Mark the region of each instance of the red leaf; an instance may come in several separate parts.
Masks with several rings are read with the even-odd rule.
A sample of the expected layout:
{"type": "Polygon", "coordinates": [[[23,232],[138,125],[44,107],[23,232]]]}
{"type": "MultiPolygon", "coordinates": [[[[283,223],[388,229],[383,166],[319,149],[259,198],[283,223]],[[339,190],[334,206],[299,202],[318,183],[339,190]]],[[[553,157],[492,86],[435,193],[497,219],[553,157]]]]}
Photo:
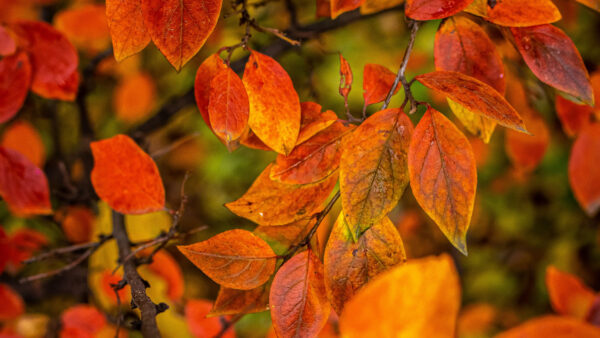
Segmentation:
{"type": "Polygon", "coordinates": [[[32,71],[28,55],[22,52],[11,56],[7,56],[0,60],[0,123],[10,120],[22,107],[30,87],[32,71]]]}
{"type": "Polygon", "coordinates": [[[167,296],[172,300],[178,300],[183,296],[184,288],[184,279],[182,271],[176,260],[165,250],[157,251],[152,258],[152,263],[147,266],[151,271],[164,279],[167,285],[167,296]]]}
{"type": "Polygon", "coordinates": [[[201,1],[189,0],[142,0],[142,6],[143,16],[148,32],[154,43],[171,64],[178,71],[197,53],[215,28],[221,10],[222,0],[205,0],[201,1]]]}
{"type": "Polygon", "coordinates": [[[25,121],[16,121],[6,128],[2,137],[1,145],[19,152],[30,160],[35,166],[42,168],[45,161],[45,148],[41,138],[38,132],[32,125],[25,121]]]}
{"type": "Polygon", "coordinates": [[[405,11],[407,17],[417,20],[431,20],[440,19],[451,16],[461,11],[469,5],[474,0],[406,0],[405,11]]]}
{"type": "Polygon", "coordinates": [[[345,58],[344,59],[341,53],[339,54],[340,60],[340,79],[339,92],[344,98],[347,103],[349,93],[353,82],[353,76],[351,68],[345,58]]]}
{"type": "Polygon", "coordinates": [[[496,338],[546,338],[550,337],[555,338],[595,338],[600,337],[600,328],[591,325],[579,320],[573,318],[549,315],[548,316],[538,317],[532,319],[516,327],[497,335],[496,338]]]}
{"type": "Polygon", "coordinates": [[[593,106],[594,96],[588,73],[580,55],[571,39],[561,30],[551,25],[547,24],[538,26],[519,28],[511,28],[515,43],[525,62],[536,76],[543,82],[575,97],[585,103],[593,106]]]}
{"type": "Polygon", "coordinates": [[[5,148],[0,146],[0,195],[3,197],[12,213],[20,216],[42,214],[50,214],[52,211],[49,198],[49,191],[47,179],[43,171],[37,167],[21,154],[11,149],[5,148]]]}
{"type": "Polygon", "coordinates": [[[61,337],[93,337],[108,325],[104,316],[100,311],[93,307],[88,305],[76,305],[68,309],[62,314],[61,319],[62,328],[61,333],[61,337]]]}
{"type": "Polygon", "coordinates": [[[330,306],[327,299],[323,276],[323,267],[317,256],[310,249],[294,256],[281,267],[275,276],[271,289],[269,298],[274,329],[279,337],[316,337],[327,321],[330,313],[330,306]]]}
{"type": "Polygon", "coordinates": [[[108,25],[112,40],[115,59],[121,61],[126,58],[141,51],[150,41],[150,37],[145,26],[142,10],[142,0],[106,0],[106,15],[108,19],[108,25]]]}
{"type": "MultiPolygon", "coordinates": [[[[185,320],[191,332],[194,336],[199,338],[210,337],[214,337],[218,335],[222,329],[224,325],[221,318],[216,317],[212,318],[206,318],[210,311],[212,306],[210,301],[199,299],[190,299],[185,306],[185,320]]],[[[225,338],[234,338],[235,334],[232,326],[222,334],[219,336],[225,338]]]]}
{"type": "Polygon", "coordinates": [[[78,63],[78,56],[75,49],[65,36],[46,23],[40,22],[23,21],[18,22],[13,25],[14,30],[18,36],[23,48],[29,53],[33,71],[33,76],[31,86],[31,90],[43,97],[51,99],[65,99],[72,98],[64,92],[72,93],[74,80],[78,63]]]}
{"type": "Polygon", "coordinates": [[[549,130],[541,116],[530,113],[524,116],[531,135],[521,133],[511,130],[507,130],[505,137],[505,141],[507,154],[515,167],[524,172],[529,172],[534,170],[542,160],[546,152],[550,139],[549,130]]]}
{"type": "Polygon", "coordinates": [[[561,271],[550,265],[546,270],[546,283],[552,307],[557,314],[568,316],[572,316],[585,322],[587,316],[591,309],[596,297],[595,293],[583,283],[580,279],[573,275],[561,271]]]}
{"type": "Polygon", "coordinates": [[[591,116],[594,110],[591,106],[577,104],[556,94],[555,107],[559,119],[566,134],[571,137],[575,136],[584,128],[591,123],[591,116]]]}
{"type": "Polygon", "coordinates": [[[600,210],[600,170],[598,170],[598,163],[600,163],[600,123],[593,123],[582,130],[573,145],[569,161],[569,180],[572,189],[578,202],[588,215],[592,216],[600,210]]]}
{"type": "Polygon", "coordinates": [[[194,86],[195,99],[199,110],[206,124],[212,129],[213,129],[210,122],[208,106],[209,106],[210,90],[210,85],[214,76],[220,71],[227,68],[225,64],[218,54],[213,54],[204,60],[204,61],[197,70],[194,86]]]}
{"type": "MultiPolygon", "coordinates": [[[[395,80],[396,74],[395,74],[385,67],[377,64],[366,64],[363,71],[363,95],[366,105],[368,105],[384,101],[386,98],[388,93],[392,87],[395,80]]],[[[395,88],[394,95],[400,88],[400,84],[395,88]]]]}
{"type": "Polygon", "coordinates": [[[493,8],[487,4],[487,0],[473,2],[468,11],[474,14],[483,16],[486,20],[499,25],[513,27],[525,27],[543,24],[547,24],[555,22],[561,19],[561,15],[558,9],[551,0],[537,0],[533,1],[509,0],[496,1],[495,5],[493,8]]]}
{"type": "Polygon", "coordinates": [[[24,313],[25,305],[20,295],[7,285],[5,284],[0,284],[0,304],[3,304],[0,307],[0,321],[9,320],[17,318],[24,313]]]}
{"type": "Polygon", "coordinates": [[[5,56],[13,54],[16,50],[16,43],[12,36],[6,27],[0,25],[0,56],[5,56]]]}
{"type": "Polygon", "coordinates": [[[111,138],[91,143],[90,145],[94,159],[94,167],[91,173],[91,181],[98,196],[105,201],[116,211],[126,214],[142,214],[164,209],[165,195],[163,184],[157,167],[152,158],[148,155],[130,138],[124,135],[117,135],[111,138]]]}

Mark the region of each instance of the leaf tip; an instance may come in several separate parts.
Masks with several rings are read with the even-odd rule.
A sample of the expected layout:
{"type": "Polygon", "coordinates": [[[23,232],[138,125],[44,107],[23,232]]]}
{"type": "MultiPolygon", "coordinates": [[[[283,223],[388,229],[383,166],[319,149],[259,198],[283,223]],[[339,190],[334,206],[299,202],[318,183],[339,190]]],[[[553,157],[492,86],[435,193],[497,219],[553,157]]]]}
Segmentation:
{"type": "Polygon", "coordinates": [[[462,236],[458,238],[455,238],[454,242],[453,240],[452,242],[453,246],[463,254],[463,255],[468,256],[468,252],[466,240],[466,236],[462,236]]]}

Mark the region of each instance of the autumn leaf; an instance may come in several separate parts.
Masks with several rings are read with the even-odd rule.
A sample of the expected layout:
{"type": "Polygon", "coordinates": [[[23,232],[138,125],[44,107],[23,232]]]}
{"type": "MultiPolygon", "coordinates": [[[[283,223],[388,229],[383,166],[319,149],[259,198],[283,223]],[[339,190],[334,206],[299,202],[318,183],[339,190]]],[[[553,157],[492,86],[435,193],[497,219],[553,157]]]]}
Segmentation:
{"type": "Polygon", "coordinates": [[[273,249],[276,254],[285,255],[290,248],[294,245],[296,245],[303,241],[316,223],[316,216],[308,219],[303,219],[289,224],[274,226],[264,226],[262,225],[255,228],[253,232],[258,236],[265,240],[273,249]]]}
{"type": "Polygon", "coordinates": [[[12,54],[15,53],[16,49],[17,48],[16,43],[13,37],[7,28],[1,25],[0,26],[0,56],[7,56],[12,54]]]}
{"type": "Polygon", "coordinates": [[[59,222],[67,239],[73,243],[84,243],[93,241],[94,214],[92,212],[88,207],[80,206],[70,206],[61,211],[60,217],[55,216],[59,222]]]}
{"type": "Polygon", "coordinates": [[[341,212],[327,242],[324,257],[324,275],[328,298],[336,313],[341,313],[345,303],[349,301],[361,288],[379,274],[406,260],[406,255],[401,237],[389,218],[385,217],[367,230],[357,239],[346,222],[341,212]]]}
{"type": "Polygon", "coordinates": [[[91,181],[98,196],[109,204],[113,210],[126,214],[142,214],[164,209],[165,195],[163,183],[155,163],[132,139],[125,135],[117,135],[111,138],[91,143],[90,145],[94,159],[94,167],[91,173],[91,181]]]}
{"type": "Polygon", "coordinates": [[[33,75],[31,85],[31,90],[40,96],[51,99],[73,100],[77,89],[78,76],[76,72],[78,64],[78,56],[76,50],[64,35],[45,22],[20,21],[15,23],[11,26],[17,35],[22,45],[23,49],[29,53],[33,71],[33,75]]]}
{"type": "Polygon", "coordinates": [[[300,129],[296,145],[301,144],[334,123],[338,119],[336,114],[331,109],[321,113],[322,108],[319,104],[312,102],[301,102],[301,122],[300,129]]]}
{"type": "Polygon", "coordinates": [[[194,84],[194,92],[197,105],[200,112],[206,124],[213,130],[213,129],[210,123],[209,111],[210,87],[211,82],[214,76],[220,71],[227,68],[225,64],[218,54],[213,54],[204,60],[197,71],[194,84]]]}
{"type": "Polygon", "coordinates": [[[547,315],[549,316],[538,317],[530,320],[516,327],[495,336],[495,338],[545,338],[549,337],[556,338],[570,338],[574,337],[583,338],[595,338],[600,336],[600,328],[591,325],[576,319],[567,317],[547,315]]]}
{"type": "Polygon", "coordinates": [[[524,60],[534,74],[543,82],[555,88],[573,96],[584,103],[594,105],[594,96],[588,73],[580,55],[571,39],[561,30],[551,25],[546,24],[532,27],[511,28],[515,43],[524,60]]]}
{"type": "Polygon", "coordinates": [[[410,185],[416,200],[423,209],[434,221],[454,246],[464,254],[467,255],[466,234],[472,215],[477,183],[477,176],[475,159],[468,139],[442,114],[430,107],[415,128],[408,153],[408,169],[410,176],[410,185]]]}
{"type": "Polygon", "coordinates": [[[466,129],[468,131],[472,134],[480,138],[484,143],[489,143],[497,124],[495,121],[479,114],[472,112],[460,104],[455,102],[450,99],[447,99],[448,105],[456,117],[466,129]]]}
{"type": "Polygon", "coordinates": [[[433,20],[445,18],[454,15],[461,11],[470,4],[474,0],[406,0],[405,13],[407,17],[416,20],[433,20]]]}
{"type": "Polygon", "coordinates": [[[339,56],[340,60],[340,77],[339,92],[344,99],[345,104],[347,108],[348,102],[348,96],[351,90],[352,85],[353,81],[353,74],[350,66],[346,59],[345,59],[340,52],[339,56]]]}
{"type": "Polygon", "coordinates": [[[245,133],[241,136],[240,143],[245,146],[249,148],[254,149],[267,151],[271,151],[273,150],[262,141],[256,135],[251,129],[247,129],[245,133]]]}
{"type": "Polygon", "coordinates": [[[239,139],[248,127],[249,107],[248,95],[242,81],[232,69],[228,67],[215,74],[211,81],[208,108],[210,123],[216,135],[223,140],[230,151],[236,149],[239,144],[239,139]]]}
{"type": "Polygon", "coordinates": [[[573,145],[569,161],[568,172],[570,185],[578,202],[590,217],[596,214],[600,209],[600,171],[597,166],[600,161],[600,123],[593,123],[582,130],[573,145]]]}
{"type": "Polygon", "coordinates": [[[106,0],[106,14],[113,46],[114,56],[117,61],[121,61],[130,56],[143,50],[150,41],[150,36],[146,28],[142,11],[142,0],[106,0]]]}
{"type": "Polygon", "coordinates": [[[559,95],[556,95],[555,104],[556,112],[564,131],[568,136],[573,137],[577,135],[584,128],[591,123],[591,117],[594,109],[588,105],[584,105],[578,104],[566,99],[559,95]]]}
{"type": "Polygon", "coordinates": [[[578,2],[586,6],[599,12],[600,12],[600,1],[598,0],[575,0],[578,2]]]}
{"type": "Polygon", "coordinates": [[[47,179],[43,171],[18,152],[11,149],[0,146],[0,182],[0,194],[7,204],[11,212],[17,216],[38,215],[48,214],[52,213],[49,197],[49,189],[47,179]]]}
{"type": "Polygon", "coordinates": [[[215,28],[221,10],[222,0],[206,0],[202,1],[190,0],[142,0],[142,11],[146,28],[154,43],[175,69],[178,71],[198,52],[215,28]]]}
{"type": "Polygon", "coordinates": [[[405,2],[405,0],[365,0],[360,8],[360,14],[365,15],[378,12],[386,9],[395,7],[405,2]]]}
{"type": "MultiPolygon", "coordinates": [[[[385,100],[395,81],[396,74],[395,74],[385,67],[377,64],[366,64],[363,71],[363,97],[366,105],[377,103],[385,100]]],[[[394,94],[398,92],[401,86],[397,86],[394,92],[394,94]]]]}
{"type": "Polygon", "coordinates": [[[359,291],[346,305],[340,319],[340,330],[343,337],[443,337],[452,336],[455,331],[457,317],[460,305],[460,286],[457,272],[453,262],[448,254],[410,260],[406,263],[393,268],[383,273],[359,291]]]}
{"type": "MultiPolygon", "coordinates": [[[[181,268],[175,259],[165,250],[162,250],[155,253],[152,257],[152,262],[148,266],[149,270],[164,279],[167,285],[167,296],[172,300],[178,300],[183,296],[184,290],[184,277],[181,268]]],[[[146,252],[140,256],[145,256],[146,252]]]]}
{"type": "Polygon", "coordinates": [[[271,180],[270,175],[273,165],[269,165],[259,176],[248,190],[240,199],[226,204],[227,208],[237,215],[248,219],[260,225],[285,225],[309,217],[319,210],[330,194],[337,182],[338,175],[334,174],[319,182],[313,184],[301,185],[286,184],[278,181],[271,180]]]}
{"type": "Polygon", "coordinates": [[[472,112],[482,115],[495,121],[499,124],[522,132],[526,132],[525,126],[522,119],[517,112],[495,89],[484,83],[474,78],[458,72],[450,71],[437,71],[417,76],[416,79],[424,85],[445,95],[452,100],[472,112]]]}
{"type": "Polygon", "coordinates": [[[45,152],[45,148],[40,135],[36,129],[28,122],[24,120],[11,123],[4,131],[0,143],[3,147],[13,149],[20,153],[32,162],[37,167],[42,168],[44,164],[46,156],[45,152]]]}
{"type": "Polygon", "coordinates": [[[551,23],[561,20],[561,15],[558,9],[551,0],[521,1],[523,0],[508,0],[496,1],[494,7],[490,7],[487,0],[475,0],[464,10],[470,13],[484,17],[486,20],[499,25],[511,27],[525,27],[551,23]]]}
{"type": "Polygon", "coordinates": [[[60,337],[83,337],[94,336],[100,332],[106,327],[107,323],[106,319],[102,313],[97,309],[89,305],[80,304],[82,305],[72,306],[62,313],[61,318],[61,326],[60,337]]]}
{"type": "Polygon", "coordinates": [[[316,337],[327,321],[330,313],[330,306],[327,299],[323,277],[323,266],[316,255],[310,249],[292,257],[289,261],[285,262],[274,277],[269,296],[273,326],[278,336],[283,337],[316,337]]]}
{"type": "Polygon", "coordinates": [[[184,312],[186,322],[192,334],[196,337],[212,337],[219,336],[225,338],[235,338],[235,333],[232,327],[222,333],[221,331],[224,325],[221,318],[206,318],[211,308],[211,301],[200,299],[192,299],[187,301],[184,312]]]}
{"type": "Polygon", "coordinates": [[[596,297],[595,293],[583,283],[580,279],[573,275],[561,271],[553,266],[549,266],[546,270],[546,284],[548,291],[551,304],[555,312],[561,315],[571,316],[579,319],[585,321],[588,314],[591,309],[596,297]]]}
{"type": "Polygon", "coordinates": [[[301,113],[299,99],[289,76],[277,61],[268,56],[251,50],[251,54],[245,68],[243,79],[248,95],[250,105],[249,126],[258,137],[268,146],[277,152],[286,155],[290,153],[295,146],[300,129],[301,113]]]}
{"type": "Polygon", "coordinates": [[[331,4],[330,0],[316,0],[316,13],[315,17],[318,18],[329,18],[331,15],[331,4]]]}
{"type": "Polygon", "coordinates": [[[268,282],[253,289],[247,290],[240,290],[228,288],[221,286],[216,299],[211,310],[206,316],[209,317],[226,315],[245,314],[267,311],[269,308],[269,294],[271,283],[268,282]]]}
{"type": "Polygon", "coordinates": [[[87,4],[74,8],[64,10],[56,14],[54,18],[54,25],[56,29],[64,34],[75,46],[84,50],[90,53],[96,53],[105,49],[110,45],[110,36],[107,23],[106,10],[104,5],[87,4]]]}
{"type": "Polygon", "coordinates": [[[141,121],[149,116],[155,108],[156,102],[156,87],[155,80],[147,73],[143,72],[139,72],[123,78],[114,90],[113,99],[116,114],[119,119],[127,123],[135,123],[141,121]]]}
{"type": "Polygon", "coordinates": [[[330,14],[332,19],[336,18],[340,15],[344,13],[355,9],[361,6],[361,4],[366,0],[330,0],[330,14]]]}
{"type": "Polygon", "coordinates": [[[297,147],[287,156],[281,154],[277,156],[275,163],[272,167],[270,175],[272,180],[278,180],[284,183],[291,184],[308,184],[317,182],[324,179],[338,169],[342,152],[342,141],[349,133],[353,128],[346,127],[340,122],[335,122],[334,124],[314,136],[297,147]]]}
{"type": "Polygon", "coordinates": [[[393,108],[380,111],[367,118],[348,138],[343,146],[340,168],[340,186],[343,210],[345,218],[357,238],[373,224],[378,222],[386,216],[398,202],[408,182],[407,159],[408,146],[410,141],[413,129],[412,123],[406,114],[400,109],[393,108]]]}
{"type": "Polygon", "coordinates": [[[505,144],[507,155],[515,167],[524,172],[531,172],[537,167],[544,157],[550,141],[550,133],[543,118],[534,112],[523,115],[531,135],[520,133],[509,129],[505,135],[505,144]]]}
{"type": "Polygon", "coordinates": [[[24,313],[25,308],[25,304],[23,300],[19,294],[14,291],[11,287],[6,284],[0,284],[0,301],[2,305],[0,308],[0,320],[5,321],[14,319],[20,316],[24,313]]]}
{"type": "Polygon", "coordinates": [[[30,87],[32,75],[32,70],[29,59],[26,53],[21,52],[0,59],[0,123],[3,123],[13,118],[22,107],[30,87]]]}
{"type": "Polygon", "coordinates": [[[204,241],[184,246],[177,246],[181,253],[215,282],[225,287],[243,290],[253,289],[267,282],[275,269],[276,255],[266,242],[250,232],[239,229],[233,229],[217,235],[204,241]]]}

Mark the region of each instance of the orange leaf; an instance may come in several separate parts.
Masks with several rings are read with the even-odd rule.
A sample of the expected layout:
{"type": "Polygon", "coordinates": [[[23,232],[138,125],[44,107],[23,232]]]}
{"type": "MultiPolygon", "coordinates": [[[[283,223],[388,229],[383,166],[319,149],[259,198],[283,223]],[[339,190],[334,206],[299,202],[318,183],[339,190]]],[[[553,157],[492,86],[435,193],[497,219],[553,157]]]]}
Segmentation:
{"type": "Polygon", "coordinates": [[[437,71],[417,76],[416,79],[424,85],[445,95],[452,100],[460,104],[470,111],[479,114],[496,121],[499,124],[519,131],[526,132],[525,126],[522,119],[517,112],[496,90],[485,83],[464,74],[452,71],[437,71]]]}
{"type": "Polygon", "coordinates": [[[133,123],[138,122],[149,116],[156,104],[156,89],[155,80],[147,73],[140,73],[133,74],[122,79],[115,89],[113,95],[113,100],[117,117],[121,120],[128,123],[133,123]]]}
{"type": "Polygon", "coordinates": [[[361,124],[346,141],[343,147],[340,168],[340,187],[344,216],[353,232],[353,237],[358,237],[372,225],[380,221],[392,210],[399,200],[408,182],[407,159],[407,152],[413,129],[410,119],[399,109],[386,109],[372,115],[361,124]]]}
{"type": "MultiPolygon", "coordinates": [[[[185,306],[185,316],[186,322],[191,332],[194,336],[199,338],[208,337],[214,337],[218,335],[223,327],[222,319],[218,318],[206,318],[211,308],[211,302],[206,300],[198,299],[192,299],[187,302],[185,306]]],[[[220,337],[229,338],[235,338],[233,327],[225,331],[220,337]]]]}
{"type": "MultiPolygon", "coordinates": [[[[385,100],[395,81],[396,74],[395,74],[385,67],[377,64],[366,64],[363,71],[363,96],[366,105],[377,103],[385,100]]],[[[400,85],[395,88],[394,94],[396,94],[400,88],[400,85]]]]}
{"type": "Polygon", "coordinates": [[[339,54],[340,62],[340,79],[339,92],[344,99],[347,106],[349,91],[350,93],[353,81],[353,76],[351,68],[345,58],[344,59],[341,53],[339,54]]]}
{"type": "Polygon", "coordinates": [[[65,235],[70,242],[77,243],[85,243],[93,240],[92,236],[94,231],[94,216],[92,212],[89,208],[82,206],[68,206],[64,212],[64,215],[60,222],[65,235]]]}
{"type": "Polygon", "coordinates": [[[561,15],[558,9],[551,0],[537,0],[533,1],[511,0],[507,0],[497,1],[493,8],[487,4],[487,1],[476,1],[469,7],[467,11],[476,15],[483,16],[486,20],[499,25],[513,27],[525,27],[551,23],[561,20],[561,15]]]}
{"type": "Polygon", "coordinates": [[[450,99],[446,99],[451,110],[467,131],[476,136],[486,143],[489,143],[497,124],[495,121],[486,117],[473,112],[469,110],[460,104],[455,102],[450,99]]]}
{"type": "Polygon", "coordinates": [[[316,18],[327,18],[331,16],[331,7],[330,0],[316,0],[316,18]]]}
{"type": "Polygon", "coordinates": [[[207,315],[209,317],[223,315],[246,314],[267,311],[269,308],[269,292],[271,283],[268,282],[258,287],[250,290],[240,290],[228,288],[221,286],[214,304],[211,310],[207,315]]]}
{"type": "Polygon", "coordinates": [[[204,60],[204,61],[197,70],[194,86],[195,99],[199,110],[206,124],[213,130],[210,122],[209,113],[210,84],[214,76],[222,70],[228,68],[218,54],[213,54],[204,60]]]}
{"type": "Polygon", "coordinates": [[[36,129],[28,122],[24,121],[16,121],[6,128],[2,137],[1,145],[19,152],[27,158],[35,165],[40,168],[43,167],[45,160],[45,148],[40,136],[36,129]]]}
{"type": "Polygon", "coordinates": [[[556,95],[555,106],[556,112],[564,131],[568,136],[573,137],[577,135],[581,130],[591,123],[591,116],[593,112],[593,107],[578,104],[566,99],[559,95],[556,95]]]}
{"type": "Polygon", "coordinates": [[[588,215],[592,216],[600,210],[600,172],[597,165],[600,161],[600,123],[593,123],[582,130],[573,145],[571,152],[568,171],[570,184],[573,191],[578,202],[588,215]]]}
{"type": "Polygon", "coordinates": [[[600,329],[584,322],[573,318],[549,315],[532,319],[516,327],[497,335],[495,338],[545,338],[549,337],[556,338],[596,338],[600,336],[600,329]]]}
{"type": "Polygon", "coordinates": [[[260,225],[285,225],[309,217],[319,210],[328,197],[335,186],[338,176],[334,174],[315,184],[303,185],[293,185],[271,180],[270,175],[273,165],[269,165],[254,182],[248,190],[240,199],[226,204],[227,208],[237,215],[248,219],[260,225]]]}
{"type": "Polygon", "coordinates": [[[5,284],[0,284],[0,302],[2,305],[0,308],[0,320],[4,321],[13,319],[17,318],[23,314],[25,309],[25,305],[20,295],[14,291],[11,287],[5,284]]]}
{"type": "Polygon", "coordinates": [[[343,337],[445,337],[454,335],[460,303],[460,287],[457,273],[453,262],[449,255],[445,254],[437,257],[433,256],[411,260],[382,274],[363,288],[346,305],[340,319],[340,328],[343,337]]]}
{"type": "Polygon", "coordinates": [[[74,99],[74,95],[66,95],[65,92],[76,92],[77,88],[73,91],[72,85],[78,64],[78,56],[76,50],[63,34],[44,22],[38,22],[22,21],[14,24],[12,27],[18,36],[23,48],[29,53],[33,71],[33,76],[31,84],[31,90],[41,96],[50,99],[74,99]]]}
{"type": "Polygon", "coordinates": [[[600,12],[600,1],[598,0],[575,0],[578,2],[586,6],[599,12],[600,12]]]}
{"type": "Polygon", "coordinates": [[[247,130],[242,136],[240,140],[240,143],[246,147],[259,150],[269,151],[273,150],[271,148],[264,144],[264,142],[260,140],[252,130],[248,129],[247,130]]]}
{"type": "Polygon", "coordinates": [[[323,267],[318,258],[310,249],[295,255],[280,268],[274,278],[270,293],[271,316],[274,329],[279,337],[316,337],[328,320],[330,309],[323,279],[323,267]]]}
{"type": "Polygon", "coordinates": [[[549,131],[543,118],[538,115],[529,113],[528,115],[524,115],[526,123],[532,135],[530,135],[508,130],[505,136],[505,145],[507,154],[515,167],[524,172],[531,172],[537,167],[542,160],[546,152],[550,139],[549,131]]]}
{"type": "Polygon", "coordinates": [[[284,255],[289,250],[291,246],[299,244],[306,236],[310,231],[316,222],[316,218],[313,217],[308,219],[303,219],[299,221],[284,225],[272,226],[259,226],[253,231],[256,235],[264,239],[273,249],[276,254],[284,255]]]}
{"type": "Polygon", "coordinates": [[[49,191],[47,179],[43,171],[37,167],[24,156],[16,151],[0,146],[0,182],[0,194],[7,204],[12,213],[21,216],[43,214],[50,214],[52,211],[49,198],[49,191]]]}
{"type": "Polygon", "coordinates": [[[365,0],[360,8],[360,13],[363,15],[374,13],[381,11],[385,9],[392,8],[404,3],[405,0],[365,0]]]}
{"type": "Polygon", "coordinates": [[[5,57],[0,60],[0,123],[3,123],[11,119],[22,107],[30,87],[32,73],[32,69],[27,54],[22,52],[5,57]]]}
{"type": "Polygon", "coordinates": [[[275,163],[272,167],[270,175],[271,179],[280,181],[289,184],[307,184],[317,182],[325,178],[338,169],[341,156],[341,148],[342,140],[353,128],[344,127],[340,121],[335,123],[295,148],[288,156],[278,155],[275,163]]]}
{"type": "Polygon", "coordinates": [[[525,62],[536,76],[545,83],[575,97],[582,102],[590,105],[594,105],[594,96],[588,73],[580,55],[571,39],[561,30],[551,25],[547,24],[532,27],[516,28],[511,28],[515,43],[525,62]]]}
{"type": "Polygon", "coordinates": [[[87,4],[77,8],[60,11],[54,18],[54,25],[58,31],[62,32],[74,45],[91,53],[95,53],[104,50],[110,43],[110,37],[107,22],[105,5],[87,4]]]}
{"type": "Polygon", "coordinates": [[[108,19],[108,25],[112,41],[115,59],[120,62],[126,58],[141,51],[150,41],[150,36],[147,31],[144,21],[142,10],[142,0],[106,0],[106,15],[108,19]]]}
{"type": "Polygon", "coordinates": [[[14,39],[11,34],[6,27],[0,25],[0,56],[7,56],[13,54],[16,50],[16,43],[14,39]]]}
{"type": "Polygon", "coordinates": [[[220,139],[224,141],[229,150],[235,150],[239,144],[239,139],[248,127],[249,107],[248,95],[242,81],[232,69],[228,67],[217,72],[210,82],[210,91],[208,108],[210,123],[215,133],[220,139]]]}
{"type": "Polygon", "coordinates": [[[100,289],[103,293],[110,301],[112,305],[117,305],[117,294],[118,292],[120,303],[127,303],[131,301],[131,293],[130,286],[126,285],[121,289],[116,292],[113,286],[119,283],[123,278],[121,274],[112,272],[111,269],[106,269],[100,272],[100,289]]]}
{"type": "Polygon", "coordinates": [[[432,20],[445,18],[458,13],[468,6],[473,0],[406,0],[405,13],[407,17],[417,20],[432,20]]]}
{"type": "Polygon", "coordinates": [[[215,28],[221,10],[222,0],[205,0],[201,1],[189,0],[142,0],[142,9],[145,25],[154,43],[175,69],[179,71],[200,49],[215,28]]]}
{"type": "Polygon", "coordinates": [[[340,15],[344,13],[355,9],[361,6],[361,4],[366,0],[330,0],[330,10],[331,18],[334,19],[340,15]]]}
{"type": "Polygon", "coordinates": [[[585,322],[586,317],[589,312],[596,297],[595,293],[583,283],[580,279],[573,275],[561,271],[553,266],[549,266],[546,270],[546,284],[552,306],[555,312],[561,315],[572,316],[585,322]]]}
{"type": "Polygon", "coordinates": [[[91,181],[98,196],[109,204],[113,210],[126,214],[142,214],[164,209],[165,195],[163,184],[157,167],[152,158],[148,155],[130,138],[124,135],[117,135],[111,138],[91,143],[90,145],[94,159],[94,167],[91,173],[91,181]]]}
{"type": "Polygon", "coordinates": [[[295,146],[299,132],[301,119],[301,112],[299,99],[289,76],[279,63],[270,57],[252,50],[249,59],[246,64],[243,81],[248,94],[250,105],[249,125],[257,136],[268,146],[277,152],[283,154],[289,154],[295,146]]]}
{"type": "Polygon", "coordinates": [[[155,253],[152,259],[152,263],[147,266],[151,271],[164,279],[167,284],[167,296],[172,300],[178,300],[183,296],[184,288],[184,278],[180,267],[175,259],[165,250],[162,250],[155,253]]]}
{"type": "Polygon", "coordinates": [[[10,242],[11,250],[9,258],[12,264],[13,271],[20,269],[23,261],[28,259],[42,247],[48,243],[48,239],[42,234],[36,230],[25,228],[21,228],[10,235],[10,242]]]}
{"type": "Polygon", "coordinates": [[[101,331],[107,324],[106,319],[102,313],[92,306],[82,304],[71,307],[62,313],[61,320],[62,328],[60,334],[61,337],[93,337],[101,331]]]}
{"type": "Polygon", "coordinates": [[[376,276],[392,267],[406,260],[406,255],[401,237],[389,218],[385,217],[366,231],[357,241],[341,212],[327,242],[324,255],[325,277],[325,282],[328,297],[336,313],[341,313],[345,303],[349,301],[361,288],[376,276]]]}
{"type": "Polygon", "coordinates": [[[459,16],[450,18],[442,23],[435,37],[434,51],[435,65],[437,70],[451,71],[456,71],[475,78],[489,85],[494,88],[502,95],[505,91],[504,67],[500,55],[497,51],[494,44],[487,35],[484,29],[466,17],[459,16]]]}
{"type": "Polygon", "coordinates": [[[301,121],[300,130],[297,141],[297,145],[301,144],[323,130],[331,125],[338,119],[336,114],[331,109],[321,113],[322,106],[313,102],[301,102],[301,121]]]}
{"type": "Polygon", "coordinates": [[[456,126],[441,113],[429,107],[415,129],[410,145],[408,156],[408,166],[411,188],[418,203],[434,221],[454,246],[464,254],[467,255],[466,238],[466,233],[469,226],[473,210],[477,181],[476,162],[468,139],[458,130],[456,126]]]}
{"type": "Polygon", "coordinates": [[[185,246],[178,246],[179,250],[196,266],[217,283],[225,287],[243,290],[253,289],[267,282],[275,270],[276,256],[268,244],[247,230],[235,229],[217,235],[204,241],[185,246]]]}

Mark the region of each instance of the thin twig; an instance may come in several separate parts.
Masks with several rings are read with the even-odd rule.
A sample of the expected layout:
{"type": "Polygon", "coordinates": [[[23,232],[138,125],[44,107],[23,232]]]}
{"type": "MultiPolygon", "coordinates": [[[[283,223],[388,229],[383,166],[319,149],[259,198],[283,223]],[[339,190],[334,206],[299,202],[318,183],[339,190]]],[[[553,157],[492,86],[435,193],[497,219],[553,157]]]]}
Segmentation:
{"type": "Polygon", "coordinates": [[[101,235],[98,242],[91,242],[78,244],[54,249],[23,261],[23,263],[28,264],[39,261],[56,256],[62,255],[96,246],[101,242],[107,241],[113,238],[112,234],[110,235],[101,235]]]}

